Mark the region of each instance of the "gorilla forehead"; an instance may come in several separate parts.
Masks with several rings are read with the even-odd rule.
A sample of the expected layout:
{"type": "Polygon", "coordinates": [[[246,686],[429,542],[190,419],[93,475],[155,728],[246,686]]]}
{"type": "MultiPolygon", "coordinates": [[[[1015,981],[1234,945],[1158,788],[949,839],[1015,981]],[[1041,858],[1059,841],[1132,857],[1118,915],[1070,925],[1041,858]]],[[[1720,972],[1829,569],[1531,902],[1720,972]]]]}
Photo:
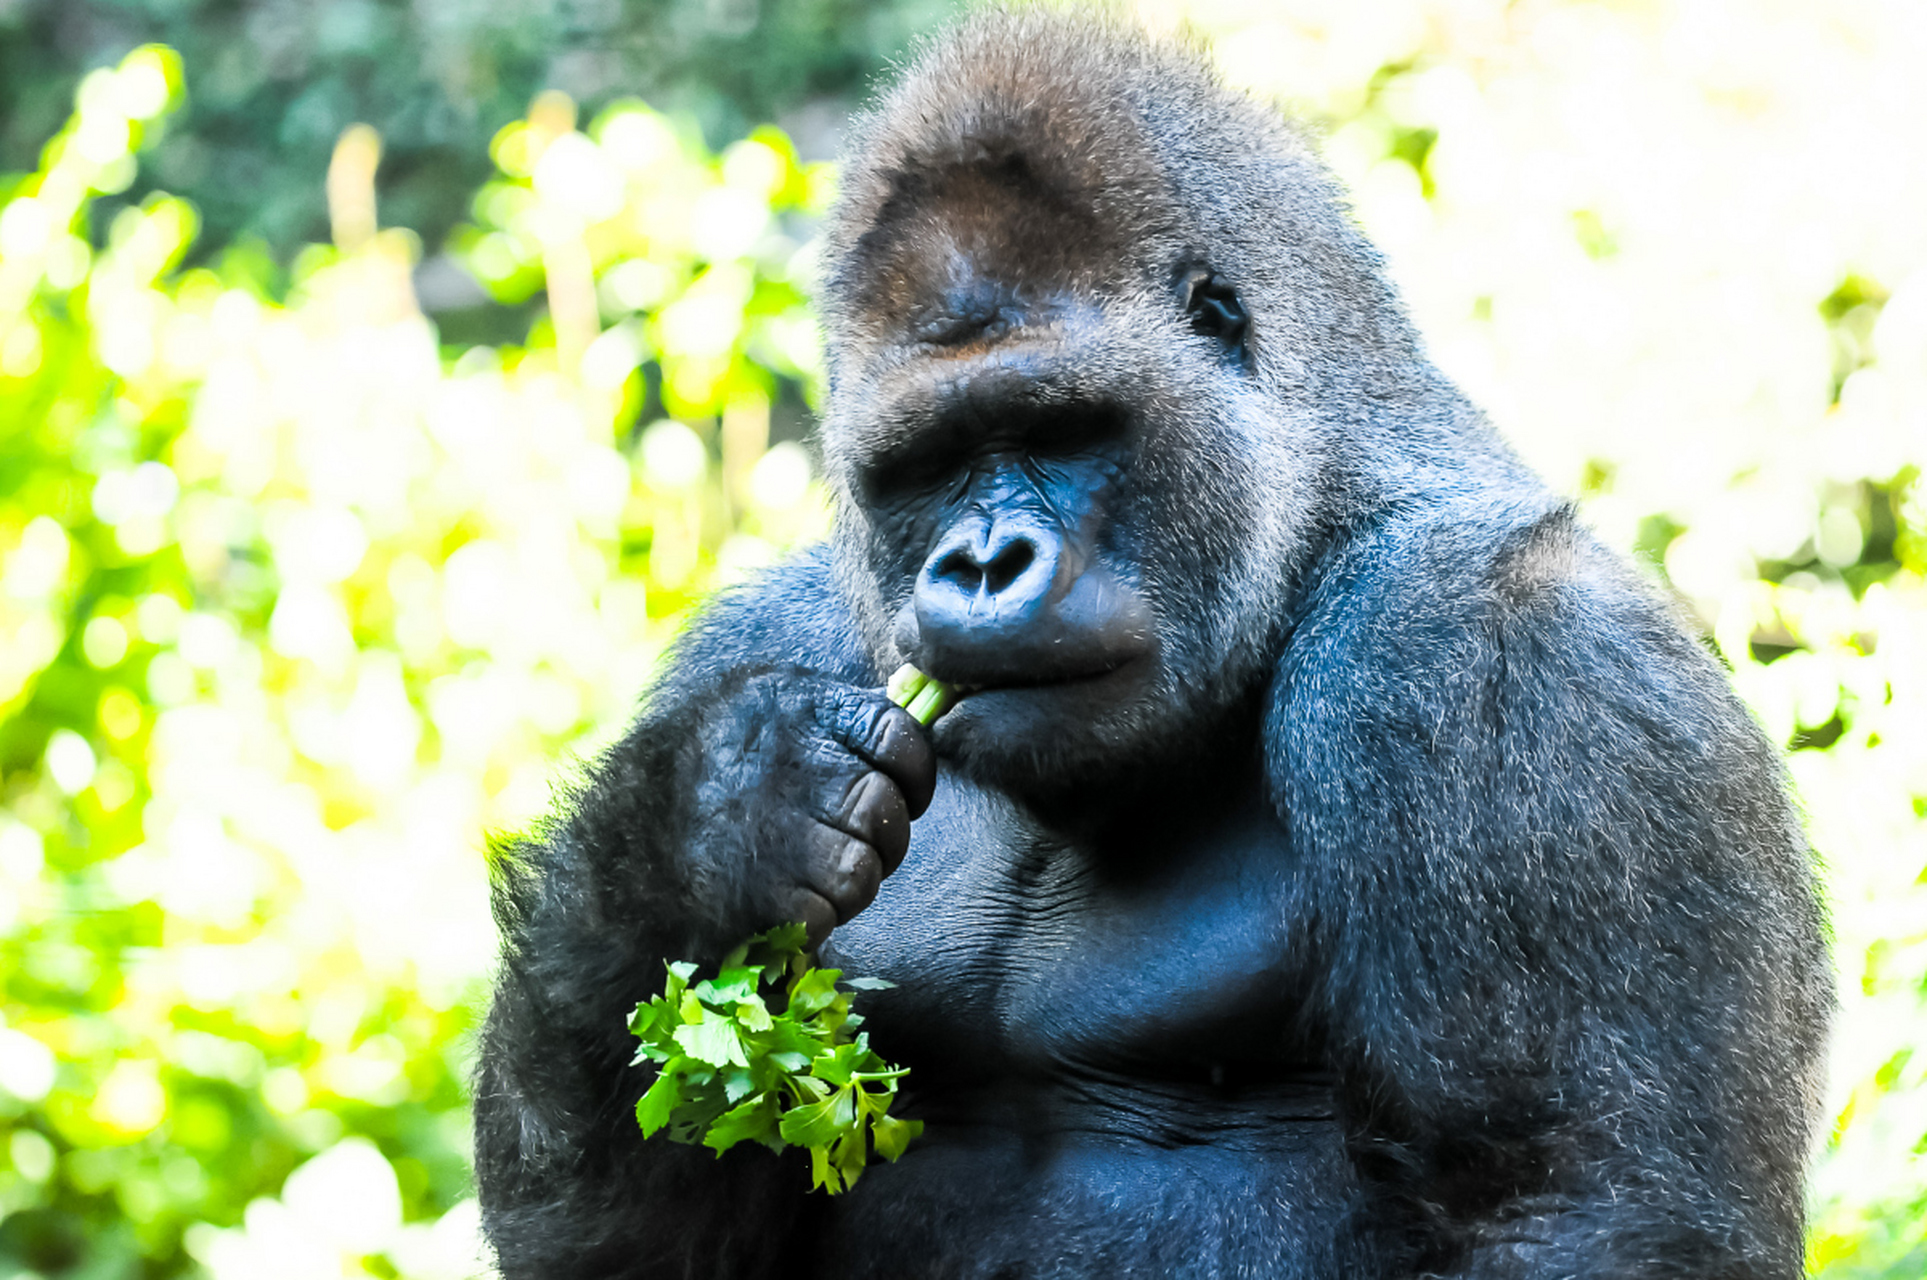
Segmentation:
{"type": "Polygon", "coordinates": [[[1094,27],[1106,37],[1093,43],[1040,39],[1027,28],[1053,20],[1030,15],[972,22],[924,54],[912,71],[856,128],[843,175],[843,194],[833,225],[831,295],[862,287],[866,311],[874,306],[878,267],[888,270],[910,252],[957,247],[990,252],[1001,272],[1028,281],[1082,275],[1111,276],[1173,233],[1182,216],[1169,175],[1157,161],[1131,81],[1146,77],[1148,51],[1139,43],[1094,27]]]}
{"type": "Polygon", "coordinates": [[[1172,292],[1182,271],[1203,264],[1224,274],[1253,317],[1254,374],[1270,391],[1328,393],[1363,371],[1402,380],[1423,358],[1378,256],[1351,219],[1337,188],[1301,133],[1270,106],[1223,86],[1197,51],[1153,42],[1100,18],[1040,12],[982,12],[922,52],[905,77],[851,130],[839,201],[828,228],[821,304],[829,340],[832,410],[875,391],[875,378],[909,349],[966,354],[1020,326],[1054,323],[1074,304],[1142,304],[1148,324],[1173,311],[1172,292]]]}

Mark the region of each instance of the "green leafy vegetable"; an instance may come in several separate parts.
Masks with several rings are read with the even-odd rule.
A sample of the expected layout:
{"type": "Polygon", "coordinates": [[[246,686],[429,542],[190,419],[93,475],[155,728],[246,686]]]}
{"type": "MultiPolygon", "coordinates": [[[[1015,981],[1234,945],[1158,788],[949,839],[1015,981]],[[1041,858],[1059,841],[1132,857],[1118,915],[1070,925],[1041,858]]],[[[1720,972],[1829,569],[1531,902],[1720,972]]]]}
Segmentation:
{"type": "MultiPolygon", "coordinates": [[[[645,1136],[664,1131],[674,1141],[708,1146],[719,1153],[747,1139],[779,1151],[792,1144],[810,1149],[813,1185],[835,1194],[854,1185],[865,1167],[871,1141],[878,1154],[894,1162],[923,1126],[887,1115],[906,1069],[891,1066],[870,1048],[836,970],[811,967],[806,957],[804,925],[786,924],[753,937],[726,956],[716,977],[695,981],[696,965],[669,963],[665,992],[636,1008],[629,1027],[641,1042],[635,1061],[656,1063],[658,1078],[637,1104],[637,1120],[645,1136]]],[[[866,977],[843,985],[875,990],[892,984],[866,977]]]]}

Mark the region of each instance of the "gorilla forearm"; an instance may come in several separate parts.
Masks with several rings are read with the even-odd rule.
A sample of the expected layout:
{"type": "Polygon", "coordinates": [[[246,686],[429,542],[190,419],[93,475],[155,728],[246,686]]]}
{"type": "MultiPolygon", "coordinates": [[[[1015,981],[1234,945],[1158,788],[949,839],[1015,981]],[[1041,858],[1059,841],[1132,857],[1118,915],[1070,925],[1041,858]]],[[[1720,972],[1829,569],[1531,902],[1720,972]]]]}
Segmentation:
{"type": "MultiPolygon", "coordinates": [[[[719,1160],[709,1150],[643,1140],[632,1113],[640,1082],[607,1059],[575,1058],[566,1043],[549,1035],[531,1005],[504,988],[484,1030],[482,1069],[476,1083],[476,1155],[484,1212],[504,1280],[676,1280],[696,1276],[759,1277],[776,1273],[806,1182],[803,1169],[733,1151],[719,1160]]],[[[622,1009],[606,1009],[620,1028],[622,1009]]]]}
{"type": "Polygon", "coordinates": [[[798,917],[824,928],[862,906],[876,879],[813,859],[823,851],[901,858],[908,817],[929,801],[919,770],[935,767],[908,717],[876,693],[849,687],[869,670],[825,641],[834,635],[788,624],[800,601],[821,615],[818,564],[807,555],[717,602],[678,645],[635,727],[597,760],[562,815],[497,859],[496,908],[505,943],[496,996],[484,1033],[476,1093],[477,1167],[487,1225],[506,1277],[758,1275],[788,1253],[808,1171],[755,1150],[715,1153],[643,1139],[632,1113],[649,1075],[635,1064],[626,1019],[636,1002],[660,988],[666,959],[713,963],[752,932],[798,917]],[[858,800],[814,822],[808,807],[826,792],[858,800]],[[879,818],[894,821],[898,845],[872,832],[879,818]]]}
{"type": "Polygon", "coordinates": [[[714,1159],[711,1152],[643,1141],[632,1110],[647,1080],[631,1063],[634,1043],[626,1030],[626,1016],[636,1002],[660,986],[664,959],[714,956],[733,941],[728,923],[696,893],[682,798],[694,787],[694,770],[678,739],[692,737],[699,709],[689,705],[658,713],[601,761],[567,817],[542,838],[517,849],[500,869],[495,895],[506,943],[496,996],[483,1034],[476,1090],[476,1156],[483,1206],[506,1280],[548,1277],[681,1277],[691,1250],[729,1257],[742,1203],[781,1208],[773,1169],[714,1159]]]}

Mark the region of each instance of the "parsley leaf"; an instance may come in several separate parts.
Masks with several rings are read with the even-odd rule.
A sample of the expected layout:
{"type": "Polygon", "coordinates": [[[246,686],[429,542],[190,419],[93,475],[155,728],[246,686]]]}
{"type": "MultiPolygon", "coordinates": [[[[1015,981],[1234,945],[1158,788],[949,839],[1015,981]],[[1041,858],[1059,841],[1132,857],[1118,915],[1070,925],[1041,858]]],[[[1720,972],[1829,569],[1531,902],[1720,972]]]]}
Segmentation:
{"type": "Polygon", "coordinates": [[[634,1061],[656,1063],[657,1078],[637,1104],[637,1121],[646,1137],[662,1131],[673,1141],[706,1145],[719,1154],[742,1141],[756,1141],[776,1151],[793,1144],[810,1150],[813,1186],[836,1194],[856,1184],[870,1151],[894,1162],[922,1130],[922,1122],[887,1115],[906,1069],[891,1066],[872,1050],[845,988],[872,990],[892,985],[876,978],[840,982],[840,970],[812,968],[805,955],[806,933],[802,924],[787,924],[752,937],[725,957],[717,976],[697,981],[695,965],[670,963],[664,993],[636,1007],[628,1025],[640,1044],[634,1061]]]}

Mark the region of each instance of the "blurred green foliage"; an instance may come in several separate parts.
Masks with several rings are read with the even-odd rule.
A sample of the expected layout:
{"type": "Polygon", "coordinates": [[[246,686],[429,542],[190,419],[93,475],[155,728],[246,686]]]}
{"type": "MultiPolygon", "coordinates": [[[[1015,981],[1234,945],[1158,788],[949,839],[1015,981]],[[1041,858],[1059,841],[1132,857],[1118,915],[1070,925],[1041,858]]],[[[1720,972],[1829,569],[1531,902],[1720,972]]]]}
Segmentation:
{"type": "MultiPolygon", "coordinates": [[[[152,11],[288,40],[291,62],[229,99],[216,87],[254,45],[141,48],[79,83],[67,121],[10,97],[8,136],[26,171],[0,179],[0,1191],[0,1277],[462,1277],[478,1272],[463,1098],[469,1039],[495,943],[486,908],[483,833],[520,827],[547,805],[555,758],[613,736],[687,609],[717,583],[824,529],[828,511],[803,444],[821,365],[806,301],[810,229],[832,182],[775,128],[737,129],[775,96],[708,122],[613,98],[585,122],[558,92],[497,128],[487,117],[542,77],[482,76],[503,95],[431,144],[452,156],[430,205],[409,203],[411,117],[346,106],[303,135],[276,133],[311,86],[373,74],[321,27],[376,20],[380,57],[429,8],[187,6],[152,11]],[[235,146],[274,155],[275,183],[236,163],[188,201],[159,193],[203,54],[211,120],[233,113],[235,146]],[[418,302],[422,245],[443,226],[501,341],[428,320],[418,302]],[[308,212],[271,226],[274,203],[295,189],[326,193],[328,239],[279,260],[236,228],[294,241],[317,235],[308,212]]],[[[1290,77],[1447,368],[1493,408],[1530,457],[1695,611],[1792,769],[1827,868],[1844,1002],[1815,1196],[1814,1267],[1830,1277],[1915,1277],[1927,1266],[1927,748],[1927,261],[1916,234],[1848,240],[1821,184],[1756,199],[1749,174],[1780,182],[1791,137],[1761,104],[1819,78],[1841,102],[1871,49],[1904,62],[1905,43],[1797,37],[1799,77],[1722,28],[1704,67],[1667,42],[1624,39],[1647,13],[1529,2],[1496,33],[1472,0],[1417,24],[1362,27],[1333,7],[1319,36],[1257,20],[1214,35],[1234,78],[1290,77]],[[1668,62],[1639,76],[1713,85],[1699,97],[1613,91],[1642,48],[1668,62]],[[1679,212],[1738,208],[1781,221],[1736,248],[1734,225],[1679,212]]],[[[0,3],[0,94],[55,93],[20,36],[97,10],[0,3]]],[[[473,32],[567,18],[453,8],[473,32]]],[[[723,72],[662,57],[697,106],[723,72]]],[[[1874,166],[1893,210],[1923,202],[1874,166]]],[[[681,21],[671,3],[623,29],[681,21]]],[[[883,39],[863,23],[823,39],[883,39]]],[[[1847,132],[1815,128],[1829,154],[1847,132]]]]}
{"type": "Polygon", "coordinates": [[[390,220],[415,229],[434,251],[449,228],[464,218],[468,196],[489,176],[487,143],[544,88],[557,89],[594,108],[628,94],[697,121],[712,145],[741,136],[754,124],[794,115],[814,133],[834,123],[889,59],[955,7],[955,0],[572,0],[561,3],[378,0],[7,0],[0,6],[0,172],[32,169],[39,146],[64,121],[78,78],[141,44],[164,43],[181,52],[190,93],[125,193],[104,193],[103,216],[160,188],[193,201],[207,227],[195,251],[202,257],[247,236],[260,238],[279,262],[327,231],[319,180],[339,132],[358,121],[380,129],[389,154],[380,192],[390,220]]]}
{"type": "Polygon", "coordinates": [[[98,247],[85,239],[89,201],[121,184],[132,155],[180,98],[181,65],[168,50],[143,49],[82,85],[77,113],[0,215],[0,757],[7,809],[0,832],[0,1274],[344,1275],[463,1276],[475,1270],[464,1091],[466,1042],[492,946],[478,842],[486,829],[520,826],[547,804],[550,763],[564,745],[615,728],[684,608],[714,580],[824,526],[803,448],[769,440],[770,405],[811,396],[819,359],[785,223],[822,204],[828,177],[767,128],[712,155],[693,131],[632,102],[614,104],[578,133],[570,102],[552,94],[494,140],[500,171],[479,197],[465,253],[503,298],[542,294],[544,317],[529,345],[443,353],[409,286],[418,239],[375,226],[376,135],[349,129],[327,166],[335,242],[300,255],[285,305],[265,296],[235,251],[183,271],[197,228],[191,205],[158,195],[116,214],[98,247]]]}

